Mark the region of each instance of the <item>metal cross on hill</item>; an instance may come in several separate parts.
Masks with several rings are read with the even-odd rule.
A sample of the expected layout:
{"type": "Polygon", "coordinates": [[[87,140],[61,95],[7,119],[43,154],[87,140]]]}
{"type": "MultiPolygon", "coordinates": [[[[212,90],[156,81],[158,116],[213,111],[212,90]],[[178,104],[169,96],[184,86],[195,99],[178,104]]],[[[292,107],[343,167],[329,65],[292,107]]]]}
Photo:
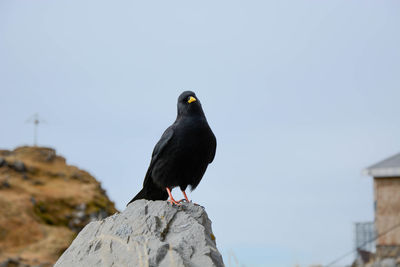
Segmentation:
{"type": "Polygon", "coordinates": [[[45,121],[39,117],[38,113],[36,113],[25,121],[27,122],[25,123],[32,123],[33,121],[34,127],[34,146],[37,146],[37,129],[40,123],[45,123],[45,121]]]}

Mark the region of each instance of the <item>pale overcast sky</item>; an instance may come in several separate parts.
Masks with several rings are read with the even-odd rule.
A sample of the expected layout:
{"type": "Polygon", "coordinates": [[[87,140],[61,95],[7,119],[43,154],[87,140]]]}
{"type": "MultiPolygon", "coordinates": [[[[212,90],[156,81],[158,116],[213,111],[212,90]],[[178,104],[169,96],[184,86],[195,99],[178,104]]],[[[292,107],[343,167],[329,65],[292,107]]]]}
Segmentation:
{"type": "MultiPolygon", "coordinates": [[[[373,221],[373,197],[372,178],[360,175],[363,168],[400,151],[400,33],[400,1],[303,1],[299,0],[267,1],[98,1],[4,1],[0,2],[0,111],[1,117],[0,148],[12,149],[18,146],[32,143],[33,127],[23,122],[36,111],[48,122],[39,128],[39,145],[54,147],[68,162],[88,171],[101,181],[109,196],[120,210],[140,190],[153,148],[163,132],[175,119],[177,97],[183,90],[194,90],[202,102],[207,118],[218,140],[217,155],[198,188],[188,196],[205,207],[212,221],[219,249],[223,251],[226,263],[234,267],[233,253],[244,266],[284,266],[326,264],[353,248],[353,222],[373,221]]],[[[339,266],[351,262],[352,257],[347,257],[339,266]]],[[[180,197],[179,189],[173,192],[180,197]]]]}

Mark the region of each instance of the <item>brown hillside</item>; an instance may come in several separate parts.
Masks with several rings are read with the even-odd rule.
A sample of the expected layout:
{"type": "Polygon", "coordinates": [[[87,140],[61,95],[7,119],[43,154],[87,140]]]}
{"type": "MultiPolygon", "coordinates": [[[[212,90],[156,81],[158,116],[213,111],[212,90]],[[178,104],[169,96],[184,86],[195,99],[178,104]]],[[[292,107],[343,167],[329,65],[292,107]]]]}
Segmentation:
{"type": "Polygon", "coordinates": [[[56,154],[55,149],[39,147],[20,147],[12,151],[0,150],[0,266],[51,266],[68,246],[76,235],[88,222],[103,218],[117,212],[113,202],[109,200],[105,192],[101,187],[100,183],[87,172],[66,164],[66,159],[56,154]]]}

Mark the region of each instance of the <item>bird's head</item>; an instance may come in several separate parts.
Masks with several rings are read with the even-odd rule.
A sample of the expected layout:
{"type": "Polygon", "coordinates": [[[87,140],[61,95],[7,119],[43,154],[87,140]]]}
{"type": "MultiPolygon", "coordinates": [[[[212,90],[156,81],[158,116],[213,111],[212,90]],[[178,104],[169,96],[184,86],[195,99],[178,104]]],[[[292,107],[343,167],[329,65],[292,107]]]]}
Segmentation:
{"type": "Polygon", "coordinates": [[[190,91],[185,91],[179,96],[178,101],[177,107],[178,109],[178,116],[183,115],[191,115],[198,114],[202,115],[204,114],[202,109],[201,104],[194,92],[190,91]]]}

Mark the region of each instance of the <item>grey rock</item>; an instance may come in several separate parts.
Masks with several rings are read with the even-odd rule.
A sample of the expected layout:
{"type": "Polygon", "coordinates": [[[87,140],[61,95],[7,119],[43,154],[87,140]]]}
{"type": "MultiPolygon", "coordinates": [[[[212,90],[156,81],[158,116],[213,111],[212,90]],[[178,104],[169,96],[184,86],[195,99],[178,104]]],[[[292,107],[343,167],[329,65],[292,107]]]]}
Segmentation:
{"type": "Polygon", "coordinates": [[[129,205],[122,213],[113,215],[105,219],[88,224],[79,234],[70,246],[56,262],[55,267],[84,266],[161,266],[202,267],[213,266],[217,267],[224,266],[223,259],[216,247],[215,238],[212,232],[211,223],[203,207],[190,203],[183,203],[180,207],[172,206],[165,201],[156,201],[138,200],[129,205]]]}
{"type": "Polygon", "coordinates": [[[12,165],[12,167],[15,171],[20,172],[25,172],[26,170],[25,164],[21,161],[19,160],[15,160],[12,165]]]}
{"type": "Polygon", "coordinates": [[[77,204],[76,209],[78,211],[85,211],[87,206],[86,203],[82,203],[78,205],[77,204]]]}
{"type": "Polygon", "coordinates": [[[85,217],[86,216],[85,211],[76,211],[74,214],[75,217],[80,220],[83,220],[85,217]]]}
{"type": "Polygon", "coordinates": [[[5,159],[1,157],[0,158],[0,167],[8,165],[7,164],[7,163],[5,159]]]}
{"type": "MultiPolygon", "coordinates": [[[[2,262],[0,262],[0,267],[26,267],[26,264],[24,264],[22,263],[20,258],[8,258],[8,259],[2,262]]],[[[28,265],[27,267],[30,267],[28,265]]]]}
{"type": "Polygon", "coordinates": [[[106,210],[102,209],[99,209],[98,211],[90,213],[89,216],[89,221],[92,222],[96,221],[101,220],[107,217],[109,214],[106,210]]]}

